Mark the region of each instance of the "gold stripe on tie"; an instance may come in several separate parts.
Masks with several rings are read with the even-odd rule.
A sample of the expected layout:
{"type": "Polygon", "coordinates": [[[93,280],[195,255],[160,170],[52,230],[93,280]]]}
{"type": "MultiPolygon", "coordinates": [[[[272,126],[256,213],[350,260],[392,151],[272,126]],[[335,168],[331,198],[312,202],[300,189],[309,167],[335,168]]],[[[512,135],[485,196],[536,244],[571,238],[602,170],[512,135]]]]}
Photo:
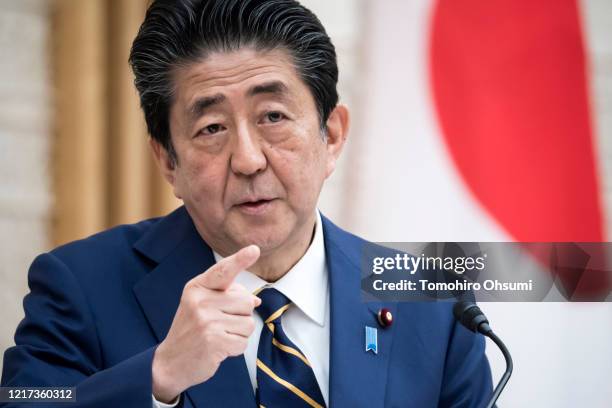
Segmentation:
{"type": "Polygon", "coordinates": [[[294,348],[285,345],[279,342],[274,338],[272,340],[273,345],[274,345],[283,351],[293,355],[297,357],[303,361],[306,365],[311,366],[310,364],[304,355],[294,348]]]}
{"type": "MultiPolygon", "coordinates": [[[[273,345],[286,352],[294,355],[302,360],[306,365],[311,366],[306,357],[297,350],[289,346],[287,346],[279,342],[278,341],[277,339],[273,337],[272,340],[273,345]]],[[[275,327],[273,323],[266,323],[267,326],[273,335],[274,335],[275,331],[275,327]]]]}
{"type": "MultiPolygon", "coordinates": [[[[264,289],[267,287],[265,286],[263,286],[259,288],[252,292],[253,295],[257,295],[259,293],[264,289]]],[[[263,408],[265,408],[264,406],[263,408]]]]}
{"type": "Polygon", "coordinates": [[[288,305],[283,306],[276,311],[267,318],[269,319],[266,319],[265,323],[269,323],[271,322],[280,316],[285,311],[290,307],[291,303],[287,304],[288,305]]]}
{"type": "Polygon", "coordinates": [[[288,389],[301,398],[311,406],[315,408],[323,408],[323,407],[294,385],[279,377],[268,368],[261,360],[257,359],[257,366],[263,371],[270,377],[274,380],[288,389]]]}

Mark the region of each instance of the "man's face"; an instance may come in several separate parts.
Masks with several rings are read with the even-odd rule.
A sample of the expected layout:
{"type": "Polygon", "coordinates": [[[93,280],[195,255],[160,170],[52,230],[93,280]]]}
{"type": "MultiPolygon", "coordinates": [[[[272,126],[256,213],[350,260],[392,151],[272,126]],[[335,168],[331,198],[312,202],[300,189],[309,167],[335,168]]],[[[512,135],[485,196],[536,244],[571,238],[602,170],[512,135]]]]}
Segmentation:
{"type": "Polygon", "coordinates": [[[249,244],[259,245],[263,253],[295,244],[311,237],[316,204],[324,180],[331,174],[345,138],[347,116],[345,108],[339,105],[328,120],[330,134],[326,142],[322,136],[315,102],[309,90],[298,75],[287,52],[279,49],[265,52],[244,48],[230,53],[215,53],[202,60],[178,69],[174,77],[175,92],[170,114],[170,131],[179,163],[173,168],[168,161],[166,151],[153,145],[166,176],[173,186],[175,194],[182,199],[203,238],[225,256],[249,244]]]}

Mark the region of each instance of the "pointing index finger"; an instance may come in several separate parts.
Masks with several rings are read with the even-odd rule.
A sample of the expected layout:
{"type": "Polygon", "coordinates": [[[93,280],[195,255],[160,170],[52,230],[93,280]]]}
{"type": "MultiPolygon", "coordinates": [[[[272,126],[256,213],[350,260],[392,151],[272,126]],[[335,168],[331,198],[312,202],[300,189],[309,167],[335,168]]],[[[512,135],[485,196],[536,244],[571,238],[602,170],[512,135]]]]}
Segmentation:
{"type": "Polygon", "coordinates": [[[249,267],[255,263],[259,257],[260,253],[259,247],[255,245],[250,245],[243,248],[232,255],[225,258],[220,261],[203,273],[194,278],[194,283],[205,288],[215,290],[226,290],[232,283],[239,272],[249,267]]]}

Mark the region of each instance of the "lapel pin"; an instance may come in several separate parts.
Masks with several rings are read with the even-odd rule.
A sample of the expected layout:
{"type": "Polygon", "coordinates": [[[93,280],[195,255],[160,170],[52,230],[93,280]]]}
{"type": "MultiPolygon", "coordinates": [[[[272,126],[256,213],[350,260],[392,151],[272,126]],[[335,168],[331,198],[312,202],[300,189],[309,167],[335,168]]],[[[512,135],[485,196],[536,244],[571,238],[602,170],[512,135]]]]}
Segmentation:
{"type": "Polygon", "coordinates": [[[377,345],[377,329],[372,327],[366,326],[365,327],[365,350],[366,352],[371,351],[376,355],[378,350],[377,345]]]}
{"type": "Polygon", "coordinates": [[[390,327],[391,326],[393,322],[393,318],[392,314],[390,310],[386,308],[382,308],[378,311],[377,315],[377,319],[380,325],[384,328],[390,327]]]}

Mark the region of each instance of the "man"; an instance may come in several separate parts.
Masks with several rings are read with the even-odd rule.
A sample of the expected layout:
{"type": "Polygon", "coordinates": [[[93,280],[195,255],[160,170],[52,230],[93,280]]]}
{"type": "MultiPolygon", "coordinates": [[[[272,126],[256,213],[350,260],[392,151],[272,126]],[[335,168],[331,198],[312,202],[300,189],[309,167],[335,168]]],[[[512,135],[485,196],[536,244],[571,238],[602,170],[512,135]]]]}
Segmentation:
{"type": "Polygon", "coordinates": [[[394,323],[382,328],[375,315],[383,305],[361,302],[359,259],[363,240],[339,229],[315,209],[324,180],[331,175],[347,136],[348,108],[339,104],[336,89],[338,73],[334,48],[316,16],[296,2],[287,0],[154,0],[133,45],[130,59],[151,139],[151,146],[161,171],[185,206],[166,217],[117,228],[59,248],[36,258],[29,272],[30,293],[24,301],[26,316],[16,331],[16,346],[6,351],[2,380],[4,386],[76,386],[77,406],[106,407],[156,406],[213,407],[292,407],[296,406],[383,407],[482,406],[491,393],[491,381],[483,340],[455,323],[448,304],[386,304],[394,323]],[[365,350],[365,327],[377,328],[377,353],[365,350]]]}

